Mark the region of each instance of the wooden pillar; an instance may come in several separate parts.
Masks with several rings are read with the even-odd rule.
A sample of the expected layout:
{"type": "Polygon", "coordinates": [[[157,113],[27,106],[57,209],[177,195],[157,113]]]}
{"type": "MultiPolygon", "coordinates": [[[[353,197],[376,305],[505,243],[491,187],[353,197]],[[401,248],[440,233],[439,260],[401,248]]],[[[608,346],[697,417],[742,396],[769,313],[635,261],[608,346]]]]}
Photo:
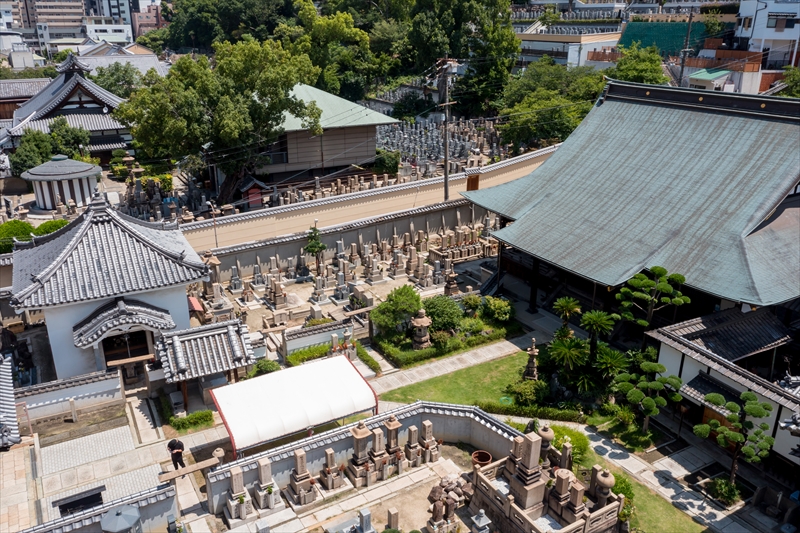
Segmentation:
{"type": "Polygon", "coordinates": [[[181,381],[181,388],[183,399],[184,405],[184,409],[188,414],[188,388],[187,383],[184,379],[184,381],[181,381]]]}
{"type": "Polygon", "coordinates": [[[535,314],[538,310],[538,288],[540,281],[540,259],[533,257],[533,264],[530,279],[530,290],[528,311],[535,314]]]}

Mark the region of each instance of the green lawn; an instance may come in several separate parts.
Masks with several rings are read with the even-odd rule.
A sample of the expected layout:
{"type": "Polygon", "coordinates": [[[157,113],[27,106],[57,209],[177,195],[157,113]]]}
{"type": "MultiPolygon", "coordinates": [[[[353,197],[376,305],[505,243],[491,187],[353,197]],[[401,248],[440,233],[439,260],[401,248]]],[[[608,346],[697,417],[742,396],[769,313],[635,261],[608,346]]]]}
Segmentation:
{"type": "Polygon", "coordinates": [[[418,400],[425,400],[467,405],[472,405],[478,401],[497,401],[503,396],[505,387],[518,379],[527,362],[527,354],[523,351],[516,354],[464,369],[418,383],[399,388],[381,395],[381,400],[408,403],[418,400]]]}

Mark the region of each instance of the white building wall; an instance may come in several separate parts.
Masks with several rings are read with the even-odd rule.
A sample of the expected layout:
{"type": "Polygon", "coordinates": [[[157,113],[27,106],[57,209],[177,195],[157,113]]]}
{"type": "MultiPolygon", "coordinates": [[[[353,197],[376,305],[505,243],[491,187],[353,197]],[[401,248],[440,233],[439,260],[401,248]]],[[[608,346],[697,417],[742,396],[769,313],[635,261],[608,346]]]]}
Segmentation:
{"type": "MultiPolygon", "coordinates": [[[[93,348],[80,349],[74,345],[73,326],[88,316],[99,307],[113,300],[109,298],[92,302],[63,306],[44,310],[45,319],[58,380],[104,369],[98,368],[93,348]]],[[[182,286],[137,294],[124,295],[127,298],[136,299],[157,307],[168,310],[178,329],[186,329],[190,327],[186,287],[182,286]]]]}

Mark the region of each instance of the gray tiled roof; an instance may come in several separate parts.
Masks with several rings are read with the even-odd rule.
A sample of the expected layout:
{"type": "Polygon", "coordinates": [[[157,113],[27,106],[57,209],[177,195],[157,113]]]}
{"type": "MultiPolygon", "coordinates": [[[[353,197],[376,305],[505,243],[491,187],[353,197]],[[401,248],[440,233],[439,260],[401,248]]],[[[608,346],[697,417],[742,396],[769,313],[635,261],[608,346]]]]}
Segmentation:
{"type": "Polygon", "coordinates": [[[21,136],[25,130],[30,129],[50,133],[49,125],[57,118],[63,117],[71,127],[77,128],[82,127],[90,132],[94,132],[114,130],[127,130],[127,127],[122,124],[118,121],[110,114],[105,114],[99,112],[72,114],[67,114],[36,120],[26,121],[21,123],[17,126],[9,129],[8,133],[13,136],[21,136]]]}
{"type": "Polygon", "coordinates": [[[97,193],[88,208],[81,216],[60,230],[27,243],[16,243],[14,253],[14,266],[11,305],[18,309],[32,309],[103,299],[190,283],[207,277],[208,269],[191,247],[175,224],[148,223],[123,215],[110,207],[105,199],[97,193]]]}
{"type": "Polygon", "coordinates": [[[168,310],[159,308],[138,300],[121,298],[121,297],[98,308],[87,317],[73,327],[73,335],[75,347],[83,348],[98,343],[110,332],[132,324],[146,327],[152,330],[170,330],[175,328],[176,326],[168,310]]]}
{"type": "Polygon", "coordinates": [[[612,81],[590,113],[552,156],[528,176],[497,186],[461,194],[486,209],[514,219],[514,223],[492,234],[499,240],[560,268],[605,285],[618,286],[643,269],[658,265],[685,275],[688,285],[715,296],[762,306],[781,303],[800,297],[800,195],[786,200],[800,179],[800,100],[638,84],[612,81]]]}
{"type": "Polygon", "coordinates": [[[92,144],[88,147],[90,152],[95,152],[112,151],[118,149],[128,149],[129,143],[122,141],[119,142],[111,143],[104,143],[92,144]]]}
{"type": "Polygon", "coordinates": [[[248,328],[237,319],[164,334],[157,340],[156,355],[161,360],[167,383],[175,383],[247,366],[256,362],[249,339],[248,328]]]}
{"type": "Polygon", "coordinates": [[[745,357],[789,343],[792,339],[788,330],[771,312],[769,308],[763,308],[747,313],[742,313],[737,307],[713,314],[690,320],[663,328],[678,337],[690,347],[702,348],[730,361],[736,361],[745,357]]]}
{"type": "Polygon", "coordinates": [[[5,80],[0,80],[0,99],[4,99],[29,98],[36,94],[52,82],[52,78],[33,78],[35,79],[5,80]]]}
{"type": "Polygon", "coordinates": [[[22,179],[29,181],[60,181],[72,179],[76,179],[100,175],[102,171],[100,166],[69,158],[65,155],[59,154],[52,157],[51,160],[32,168],[21,174],[22,179]]]}
{"type": "Polygon", "coordinates": [[[13,361],[10,355],[6,357],[0,354],[0,448],[12,445],[20,442],[19,429],[13,383],[13,361]]]}
{"type": "Polygon", "coordinates": [[[111,55],[81,56],[80,61],[90,68],[92,75],[97,75],[97,68],[107,68],[116,63],[129,64],[136,68],[142,75],[146,74],[150,69],[155,69],[160,76],[165,76],[168,72],[168,66],[164,63],[160,62],[155,54],[150,55],[146,54],[127,54],[125,55],[111,55]]]}

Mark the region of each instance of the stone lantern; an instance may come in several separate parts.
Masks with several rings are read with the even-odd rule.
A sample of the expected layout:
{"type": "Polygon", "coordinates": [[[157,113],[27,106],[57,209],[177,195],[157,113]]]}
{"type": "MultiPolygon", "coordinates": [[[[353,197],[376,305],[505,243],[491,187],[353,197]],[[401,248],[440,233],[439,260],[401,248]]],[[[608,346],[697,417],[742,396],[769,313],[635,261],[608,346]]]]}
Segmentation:
{"type": "Polygon", "coordinates": [[[608,469],[604,469],[596,478],[596,488],[597,508],[603,508],[607,503],[611,490],[615,484],[615,477],[608,469]]]}
{"type": "Polygon", "coordinates": [[[535,343],[535,338],[531,338],[532,344],[527,351],[528,356],[528,360],[526,368],[524,372],[523,378],[527,380],[538,380],[538,364],[537,360],[538,354],[538,350],[535,343]]]}
{"type": "Polygon", "coordinates": [[[413,339],[413,350],[420,350],[431,346],[430,337],[428,329],[433,321],[426,315],[425,309],[420,309],[415,317],[411,321],[414,330],[413,339]]]}
{"type": "Polygon", "coordinates": [[[550,465],[549,458],[549,452],[552,442],[555,438],[555,433],[546,423],[539,428],[538,433],[542,440],[540,452],[540,456],[542,460],[542,467],[547,469],[550,465]]]}

